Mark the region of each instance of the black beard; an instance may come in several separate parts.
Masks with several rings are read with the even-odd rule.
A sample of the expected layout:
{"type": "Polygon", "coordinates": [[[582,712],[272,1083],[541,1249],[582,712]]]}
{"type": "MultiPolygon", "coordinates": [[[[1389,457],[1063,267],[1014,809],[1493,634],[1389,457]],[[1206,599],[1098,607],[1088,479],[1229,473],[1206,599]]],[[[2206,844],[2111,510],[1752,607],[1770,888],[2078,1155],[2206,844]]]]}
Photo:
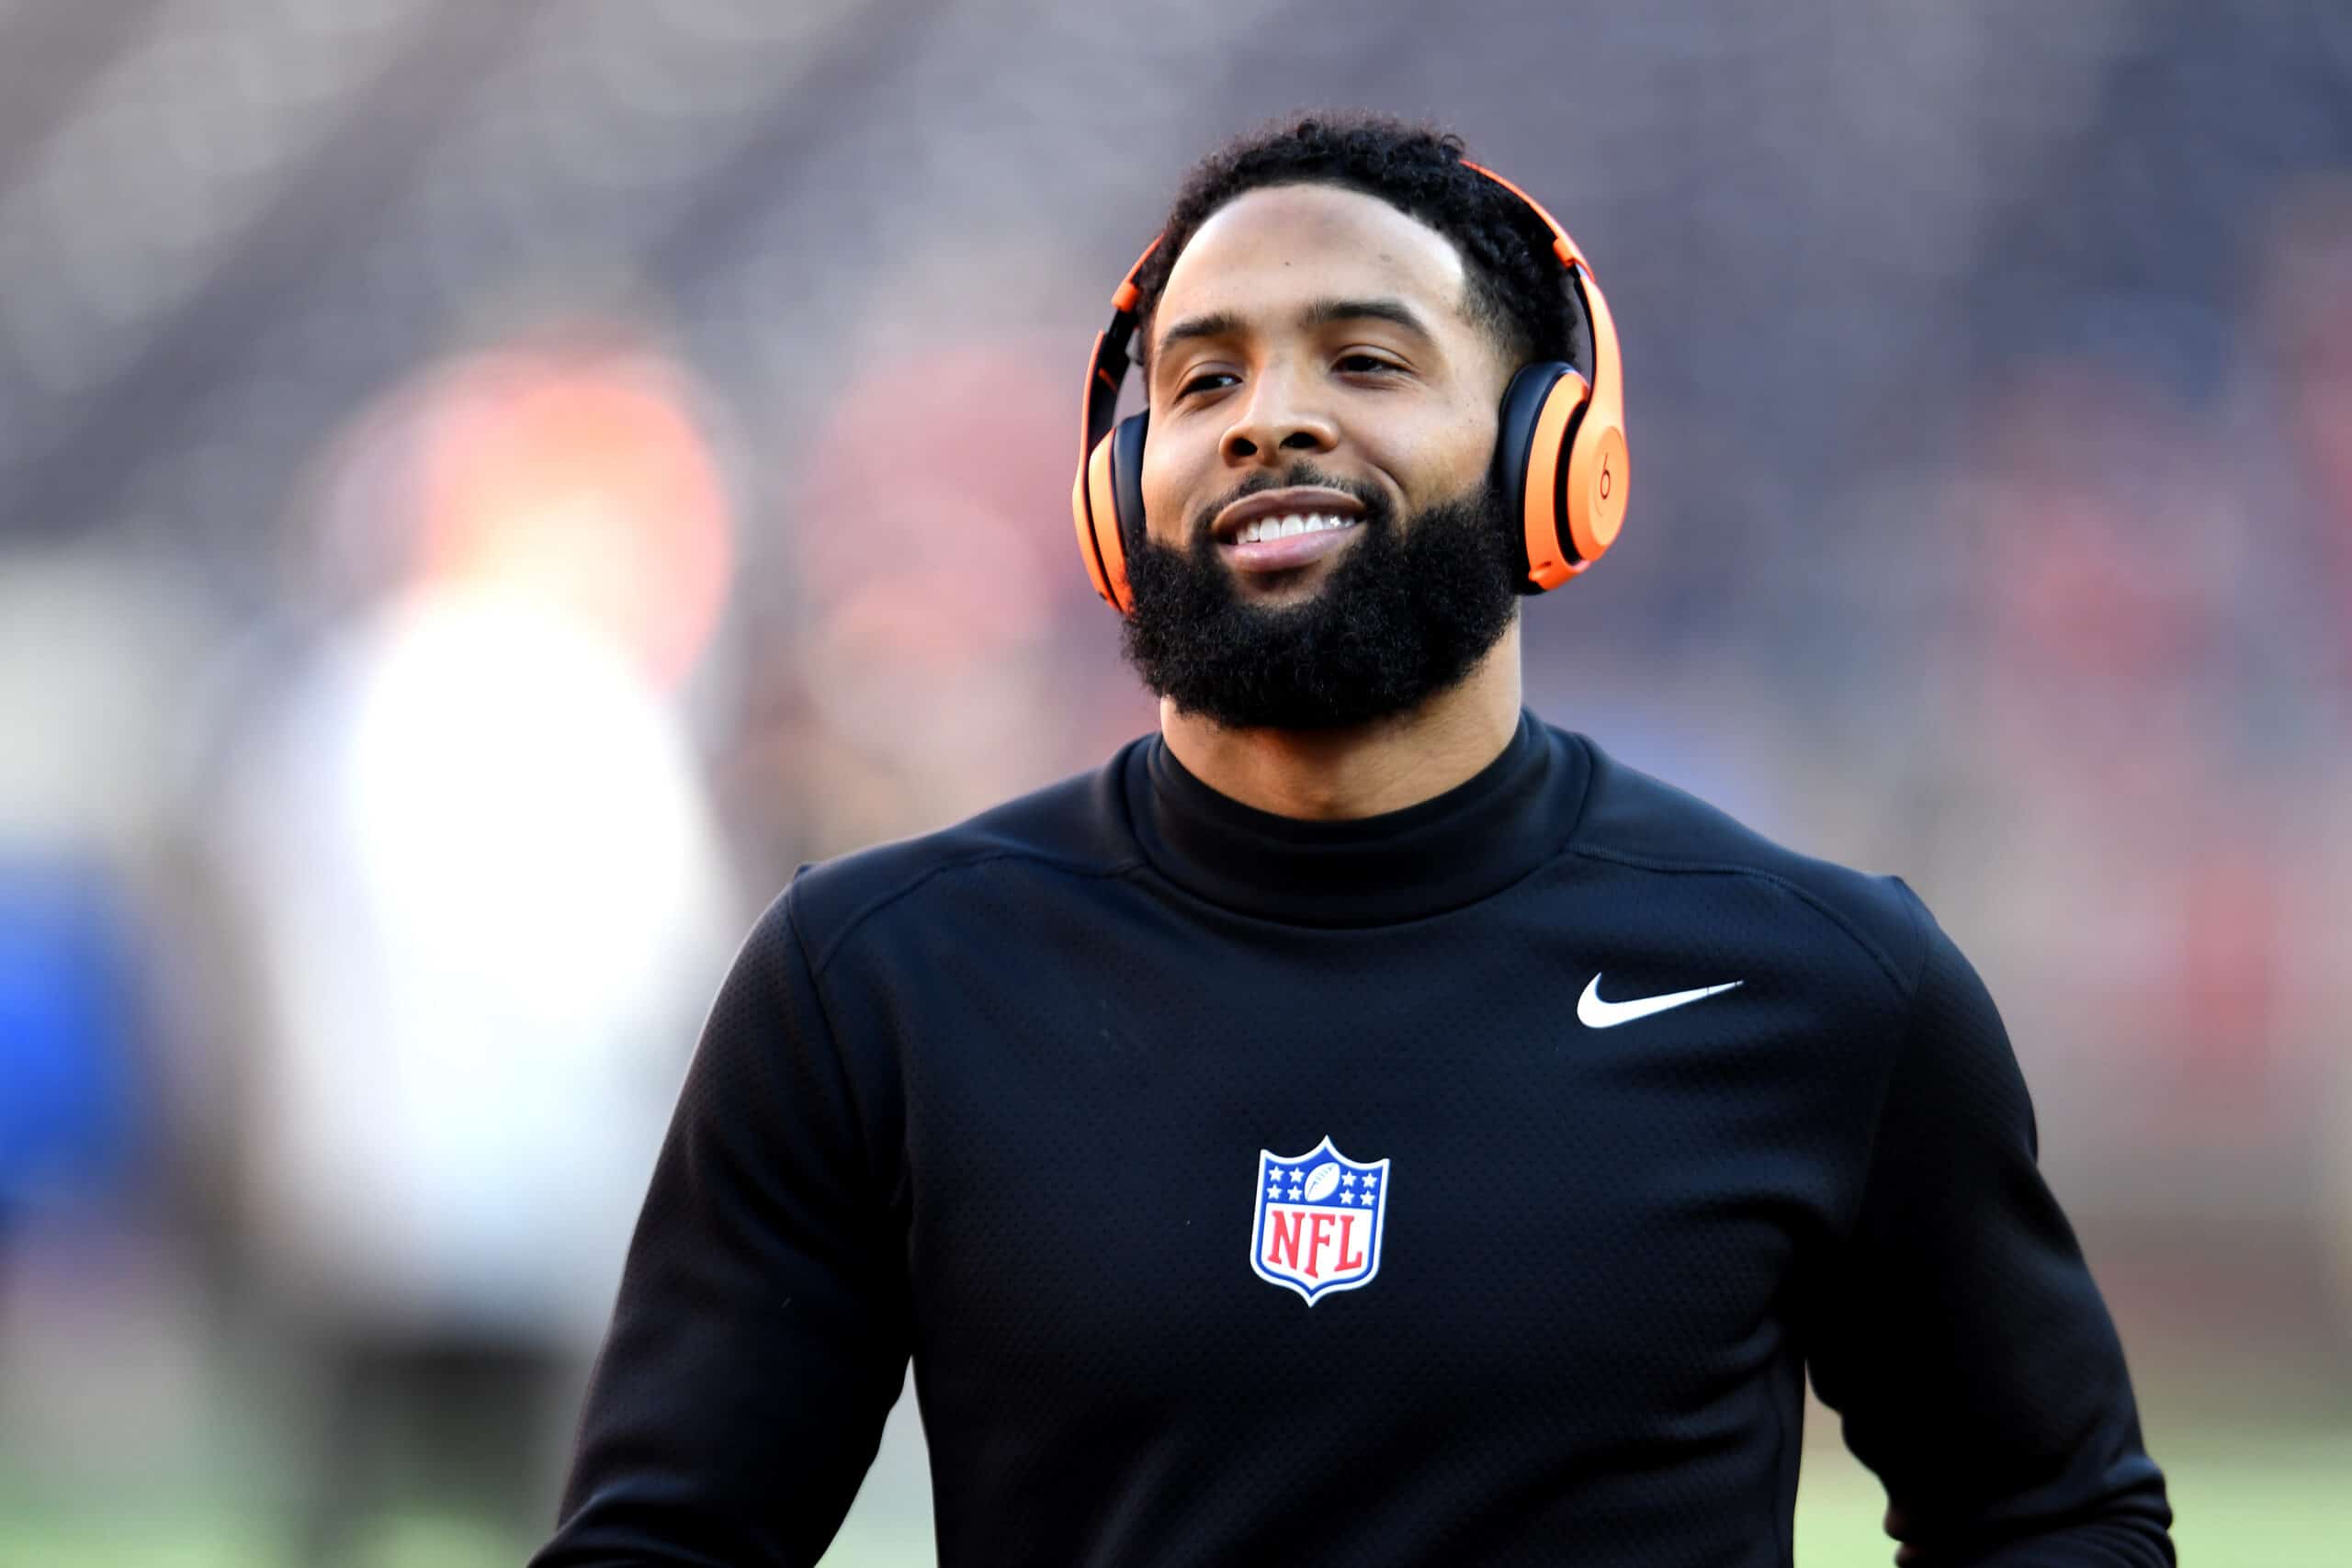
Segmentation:
{"type": "Polygon", "coordinates": [[[1464,497],[1430,507],[1400,529],[1385,496],[1366,486],[1340,482],[1302,465],[1281,483],[1338,488],[1364,503],[1357,538],[1319,592],[1303,603],[1266,608],[1242,601],[1203,516],[1195,525],[1189,551],[1135,536],[1127,541],[1127,566],[1134,607],[1124,625],[1125,653],[1150,691],[1225,728],[1310,730],[1355,726],[1405,712],[1461,682],[1510,626],[1516,601],[1516,552],[1509,530],[1514,519],[1491,480],[1464,497]]]}

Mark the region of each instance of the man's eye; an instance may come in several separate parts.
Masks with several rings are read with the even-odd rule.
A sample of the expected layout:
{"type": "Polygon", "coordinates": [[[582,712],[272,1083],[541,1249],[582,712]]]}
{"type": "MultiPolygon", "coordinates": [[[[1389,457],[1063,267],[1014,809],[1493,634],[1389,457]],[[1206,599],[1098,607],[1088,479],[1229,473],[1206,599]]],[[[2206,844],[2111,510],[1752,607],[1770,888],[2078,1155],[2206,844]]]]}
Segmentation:
{"type": "Polygon", "coordinates": [[[1193,378],[1181,385],[1176,395],[1181,398],[1190,395],[1195,391],[1216,389],[1208,384],[1221,380],[1230,382],[1237,378],[1226,372],[1207,372],[1193,378]]]}
{"type": "Polygon", "coordinates": [[[1338,369],[1350,372],[1372,371],[1376,372],[1398,372],[1402,367],[1394,363],[1374,355],[1363,354],[1352,354],[1342,356],[1338,363],[1338,369]]]}

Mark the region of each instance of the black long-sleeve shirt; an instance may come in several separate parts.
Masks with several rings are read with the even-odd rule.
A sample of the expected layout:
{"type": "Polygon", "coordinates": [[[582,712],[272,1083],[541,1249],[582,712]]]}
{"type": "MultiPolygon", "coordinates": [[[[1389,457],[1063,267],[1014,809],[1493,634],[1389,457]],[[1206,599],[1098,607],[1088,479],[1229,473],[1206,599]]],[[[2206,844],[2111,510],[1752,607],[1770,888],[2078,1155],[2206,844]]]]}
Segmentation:
{"type": "Polygon", "coordinates": [[[1105,767],[941,832],[804,870],[757,925],[718,998],[654,1177],[589,1402],[560,1530],[537,1566],[808,1564],[823,1551],[861,1480],[910,1355],[930,1450],[943,1565],[1186,1563],[1787,1565],[1806,1369],[1888,1492],[1904,1539],[1930,1568],[2170,1564],[2164,1479],[2143,1451],[2119,1341],[2063,1214],[2037,1172],[2030,1103],[1993,1001],[1907,886],[1802,856],[1529,716],[1496,762],[1448,795],[1369,821],[1303,823],[1244,808],[1189,776],[1157,737],[1133,743],[1105,767]]]}

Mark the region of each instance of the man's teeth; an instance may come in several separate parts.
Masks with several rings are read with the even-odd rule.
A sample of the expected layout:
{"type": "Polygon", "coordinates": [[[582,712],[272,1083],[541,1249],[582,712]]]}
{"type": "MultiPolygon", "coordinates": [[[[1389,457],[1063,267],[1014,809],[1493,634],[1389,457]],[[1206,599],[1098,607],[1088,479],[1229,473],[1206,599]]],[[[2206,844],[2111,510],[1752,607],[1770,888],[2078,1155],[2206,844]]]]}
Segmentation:
{"type": "Polygon", "coordinates": [[[1354,525],[1356,518],[1320,514],[1291,514],[1280,517],[1269,516],[1255,519],[1244,525],[1236,536],[1236,544],[1245,544],[1315,532],[1344,528],[1354,525]]]}

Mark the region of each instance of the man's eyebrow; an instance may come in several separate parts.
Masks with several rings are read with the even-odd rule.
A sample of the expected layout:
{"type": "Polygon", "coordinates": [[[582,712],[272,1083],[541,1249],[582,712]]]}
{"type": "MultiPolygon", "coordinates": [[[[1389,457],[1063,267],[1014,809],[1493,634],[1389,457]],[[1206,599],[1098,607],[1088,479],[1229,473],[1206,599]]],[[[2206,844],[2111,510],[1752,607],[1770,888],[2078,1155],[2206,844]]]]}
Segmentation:
{"type": "Polygon", "coordinates": [[[1231,335],[1242,331],[1242,320],[1237,313],[1229,310],[1220,310],[1186,319],[1168,328],[1150,348],[1151,358],[1156,361],[1171,345],[1187,340],[1231,335]]]}
{"type": "MultiPolygon", "coordinates": [[[[1360,320],[1384,320],[1429,341],[1434,335],[1419,315],[1401,300],[1392,298],[1328,298],[1312,302],[1300,313],[1300,324],[1309,330],[1360,320]]],[[[1170,347],[1183,341],[1235,335],[1246,329],[1242,318],[1232,310],[1218,310],[1180,321],[1159,335],[1150,353],[1155,361],[1170,347]]]]}
{"type": "Polygon", "coordinates": [[[1401,300],[1391,298],[1329,299],[1316,301],[1302,313],[1302,324],[1312,328],[1366,319],[1389,321],[1426,340],[1433,340],[1433,335],[1420,317],[1401,300]]]}

